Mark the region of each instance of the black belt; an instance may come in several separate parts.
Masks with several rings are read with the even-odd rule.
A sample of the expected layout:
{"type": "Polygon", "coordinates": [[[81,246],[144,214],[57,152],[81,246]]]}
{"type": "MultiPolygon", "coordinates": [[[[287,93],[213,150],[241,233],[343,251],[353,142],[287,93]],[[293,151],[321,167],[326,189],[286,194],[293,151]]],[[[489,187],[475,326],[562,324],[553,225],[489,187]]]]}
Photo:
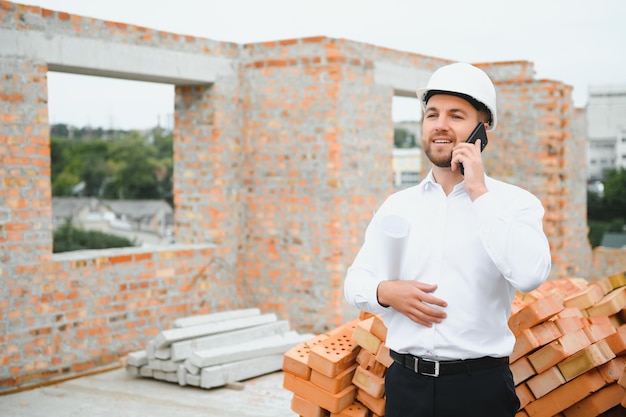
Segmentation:
{"type": "Polygon", "coordinates": [[[434,361],[417,357],[410,354],[403,354],[390,350],[390,355],[394,361],[418,374],[435,377],[442,375],[448,375],[466,373],[495,367],[509,363],[509,357],[504,357],[499,358],[491,357],[485,357],[473,359],[444,361],[434,361]]]}

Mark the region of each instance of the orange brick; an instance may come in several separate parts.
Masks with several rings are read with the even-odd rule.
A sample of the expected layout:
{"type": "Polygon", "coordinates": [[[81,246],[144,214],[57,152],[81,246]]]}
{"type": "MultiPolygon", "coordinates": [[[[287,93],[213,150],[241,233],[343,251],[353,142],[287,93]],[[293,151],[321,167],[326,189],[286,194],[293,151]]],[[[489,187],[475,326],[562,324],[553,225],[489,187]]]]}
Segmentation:
{"type": "Polygon", "coordinates": [[[528,386],[524,383],[523,383],[515,387],[516,394],[520,402],[520,408],[524,408],[530,403],[535,400],[534,396],[528,386]]]}
{"type": "Polygon", "coordinates": [[[553,321],[561,333],[562,334],[566,334],[574,332],[584,327],[585,323],[582,319],[582,313],[579,317],[573,317],[571,316],[554,318],[553,321]]]}
{"type": "Polygon", "coordinates": [[[376,398],[382,398],[385,392],[384,388],[384,379],[360,367],[357,367],[352,380],[353,384],[357,386],[360,389],[365,391],[373,397],[376,398]]]}
{"type": "Polygon", "coordinates": [[[609,281],[611,288],[616,289],[621,287],[626,286],[626,271],[620,273],[612,275],[606,278],[605,279],[609,281]]]}
{"type": "Polygon", "coordinates": [[[609,293],[614,290],[614,289],[610,280],[609,281],[608,277],[605,278],[594,282],[595,285],[599,285],[603,290],[605,294],[605,295],[609,293]]]}
{"type": "Polygon", "coordinates": [[[363,405],[357,402],[356,402],[337,413],[331,413],[329,417],[369,417],[369,410],[363,405]]]}
{"type": "Polygon", "coordinates": [[[293,395],[291,402],[291,410],[293,411],[301,417],[329,417],[329,412],[318,405],[314,402],[305,399],[297,395],[293,395]]]}
{"type": "Polygon", "coordinates": [[[282,370],[306,380],[310,379],[311,369],[308,364],[310,349],[305,343],[300,343],[285,352],[283,356],[282,370]]]}
{"type": "Polygon", "coordinates": [[[342,391],[336,394],[332,394],[316,386],[309,381],[304,380],[288,373],[284,373],[283,387],[297,395],[331,412],[339,412],[354,402],[356,387],[351,385],[342,391]]]}
{"type": "Polygon", "coordinates": [[[590,342],[582,329],[573,333],[567,334],[527,356],[535,370],[540,373],[555,365],[564,359],[590,345],[590,342]]]}
{"type": "Polygon", "coordinates": [[[585,310],[589,316],[609,316],[618,313],[626,304],[626,286],[612,291],[605,296],[593,306],[585,310]]]}
{"type": "Polygon", "coordinates": [[[526,383],[536,399],[540,398],[562,385],[566,382],[558,367],[554,366],[529,379],[526,383]]]}
{"type": "Polygon", "coordinates": [[[607,363],[599,367],[598,370],[603,377],[607,384],[618,381],[621,376],[626,372],[626,357],[623,356],[619,356],[614,358],[607,363]]]}
{"type": "Polygon", "coordinates": [[[597,416],[607,411],[613,407],[621,404],[625,394],[625,390],[620,386],[616,384],[611,384],[590,395],[572,406],[564,410],[563,413],[566,417],[582,417],[597,416]]]}
{"type": "Polygon", "coordinates": [[[575,353],[566,359],[562,361],[557,365],[563,376],[568,381],[573,379],[594,368],[606,363],[615,357],[605,340],[601,340],[580,351],[575,353]]]}
{"type": "Polygon", "coordinates": [[[376,356],[376,361],[380,363],[387,368],[389,368],[393,362],[393,360],[390,355],[390,350],[386,345],[382,345],[379,349],[379,350],[376,356]]]}
{"type": "Polygon", "coordinates": [[[351,384],[357,366],[356,362],[354,365],[332,378],[324,375],[314,370],[311,372],[310,381],[317,386],[331,393],[335,394],[341,391],[351,384]]]}
{"type": "Polygon", "coordinates": [[[333,378],[353,365],[359,350],[359,346],[353,341],[349,335],[344,333],[330,336],[319,344],[311,348],[308,363],[311,368],[331,378],[333,378]]]}
{"type": "Polygon", "coordinates": [[[573,307],[578,308],[583,310],[592,306],[596,304],[605,294],[605,292],[601,286],[592,284],[588,286],[579,292],[573,295],[568,297],[563,300],[563,305],[566,307],[573,307]]]}
{"type": "Polygon", "coordinates": [[[551,319],[570,317],[577,317],[581,318],[585,316],[581,310],[577,308],[570,308],[566,307],[560,312],[551,319]]]}
{"type": "Polygon", "coordinates": [[[621,386],[625,388],[626,388],[626,369],[622,372],[621,376],[618,378],[617,383],[621,386]]]}
{"type": "Polygon", "coordinates": [[[531,329],[530,329],[541,346],[547,344],[563,335],[553,321],[547,321],[532,327],[531,329]]]}
{"type": "Polygon", "coordinates": [[[361,349],[356,359],[357,363],[363,368],[376,375],[376,376],[383,377],[385,374],[388,367],[378,361],[377,358],[378,357],[373,355],[365,349],[361,349]]]}
{"type": "Polygon", "coordinates": [[[606,340],[609,346],[615,355],[621,355],[626,353],[626,327],[621,326],[616,332],[606,337],[605,341],[606,340]]]}
{"type": "MultiPolygon", "coordinates": [[[[373,334],[373,330],[374,322],[377,318],[375,317],[371,317],[367,319],[358,323],[356,326],[352,335],[352,340],[364,349],[365,349],[375,355],[383,342],[380,338],[373,334]]],[[[381,321],[378,319],[379,323],[381,321]]]]}
{"type": "Polygon", "coordinates": [[[531,329],[524,329],[518,334],[516,338],[514,347],[512,352],[510,356],[510,361],[514,362],[541,346],[535,337],[531,329]]]}
{"type": "Polygon", "coordinates": [[[523,357],[510,364],[510,368],[513,375],[514,383],[516,385],[518,385],[536,374],[536,372],[529,361],[527,357],[523,357]]]}
{"type": "Polygon", "coordinates": [[[541,398],[532,402],[525,407],[525,411],[528,413],[529,417],[551,417],[570,407],[586,397],[591,393],[597,391],[605,385],[603,378],[596,370],[592,370],[550,392],[541,398]]]}
{"type": "Polygon", "coordinates": [[[356,395],[357,400],[359,401],[374,413],[380,416],[384,416],[385,410],[385,398],[376,398],[372,396],[365,391],[358,388],[356,395]]]}
{"type": "Polygon", "coordinates": [[[597,316],[595,317],[591,317],[584,319],[588,324],[583,328],[591,343],[604,339],[617,331],[615,327],[611,321],[608,316],[597,316]]]}
{"type": "Polygon", "coordinates": [[[516,336],[520,334],[522,330],[527,329],[549,319],[563,310],[563,306],[558,296],[554,294],[550,294],[531,303],[526,306],[510,317],[508,323],[511,330],[516,336]]]}

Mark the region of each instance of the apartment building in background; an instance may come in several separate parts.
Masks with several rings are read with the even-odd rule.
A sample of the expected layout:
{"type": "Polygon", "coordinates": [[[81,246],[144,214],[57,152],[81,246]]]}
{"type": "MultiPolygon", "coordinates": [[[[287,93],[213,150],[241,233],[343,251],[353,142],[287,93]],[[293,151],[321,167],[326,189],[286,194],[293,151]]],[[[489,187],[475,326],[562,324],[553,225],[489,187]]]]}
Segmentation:
{"type": "Polygon", "coordinates": [[[602,86],[589,86],[588,101],[586,108],[587,118],[588,168],[588,179],[590,183],[601,181],[608,170],[616,168],[626,168],[626,85],[606,85],[602,86]]]}

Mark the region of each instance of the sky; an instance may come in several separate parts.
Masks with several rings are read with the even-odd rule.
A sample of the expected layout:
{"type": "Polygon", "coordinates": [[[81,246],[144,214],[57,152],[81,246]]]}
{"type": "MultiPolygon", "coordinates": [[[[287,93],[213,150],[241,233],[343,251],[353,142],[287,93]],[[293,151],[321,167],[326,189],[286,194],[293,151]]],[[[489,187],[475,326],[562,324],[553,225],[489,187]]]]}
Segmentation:
{"type": "MultiPolygon", "coordinates": [[[[25,0],[20,3],[106,20],[128,23],[165,31],[229,42],[246,43],[313,36],[342,38],[424,55],[471,63],[524,60],[533,62],[537,78],[560,81],[572,86],[575,107],[586,106],[589,86],[626,85],[626,0],[528,0],[515,2],[503,0],[442,0],[438,1],[404,0],[79,0],[25,0]]],[[[173,111],[173,86],[73,75],[50,72],[49,77],[49,123],[67,123],[73,125],[125,129],[141,129],[159,125],[167,127],[173,111]]],[[[416,120],[420,116],[416,99],[396,99],[394,103],[393,120],[416,120]]]]}

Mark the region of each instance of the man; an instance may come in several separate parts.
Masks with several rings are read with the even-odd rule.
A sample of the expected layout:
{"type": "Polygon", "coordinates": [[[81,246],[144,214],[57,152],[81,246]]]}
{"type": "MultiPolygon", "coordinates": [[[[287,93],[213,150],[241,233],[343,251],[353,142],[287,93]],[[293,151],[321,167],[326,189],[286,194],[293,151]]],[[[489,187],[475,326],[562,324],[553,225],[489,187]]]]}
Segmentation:
{"type": "Polygon", "coordinates": [[[386,342],[394,360],[385,377],[386,417],[515,416],[520,404],[516,395],[508,361],[515,339],[507,324],[516,290],[527,292],[536,288],[547,278],[551,267],[551,256],[542,223],[544,211],[540,201],[529,192],[485,175],[481,154],[481,141],[466,143],[468,136],[480,122],[489,132],[496,127],[497,119],[495,86],[481,69],[464,63],[455,63],[440,68],[434,72],[426,87],[416,92],[423,105],[422,149],[433,164],[428,175],[419,185],[392,194],[379,208],[367,229],[364,242],[345,279],[345,297],[349,304],[381,316],[388,329],[386,342]],[[379,269],[388,261],[380,247],[380,219],[390,215],[403,217],[410,227],[399,269],[399,279],[386,279],[379,269]]]}

